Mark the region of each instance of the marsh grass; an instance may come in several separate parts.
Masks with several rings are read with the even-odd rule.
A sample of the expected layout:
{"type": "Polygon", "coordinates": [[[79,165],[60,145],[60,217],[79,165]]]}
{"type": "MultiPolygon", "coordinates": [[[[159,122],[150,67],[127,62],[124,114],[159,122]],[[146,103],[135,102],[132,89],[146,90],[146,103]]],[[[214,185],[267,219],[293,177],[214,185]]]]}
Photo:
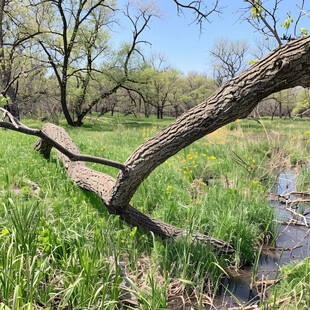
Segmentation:
{"type": "Polygon", "coordinates": [[[309,257],[304,260],[300,262],[294,262],[286,266],[282,267],[281,274],[282,281],[275,287],[271,290],[269,300],[264,304],[268,305],[274,309],[309,309],[310,305],[310,265],[310,261],[309,257]]]}
{"type": "MultiPolygon", "coordinates": [[[[206,245],[191,243],[189,237],[165,242],[147,232],[128,225],[115,216],[109,215],[98,197],[77,188],[68,178],[61,164],[54,154],[48,162],[31,149],[35,138],[4,130],[0,130],[0,296],[3,304],[12,309],[119,309],[122,305],[121,297],[124,277],[118,266],[123,266],[127,279],[132,282],[132,293],[138,298],[143,309],[165,309],[169,304],[171,285],[177,283],[189,297],[195,293],[198,297],[196,307],[203,308],[207,299],[215,294],[225,267],[233,265],[237,268],[246,263],[253,263],[265,235],[273,235],[275,226],[273,211],[266,202],[265,195],[272,185],[274,172],[281,156],[281,166],[308,159],[306,124],[303,120],[292,122],[287,121],[271,122],[263,119],[265,129],[256,122],[243,120],[229,125],[187,147],[159,167],[144,181],[132,200],[132,204],[140,210],[154,217],[194,232],[198,231],[232,243],[238,251],[232,256],[219,255],[206,245]],[[38,184],[39,192],[35,193],[28,181],[38,184]]],[[[82,128],[71,128],[62,124],[83,153],[107,158],[123,162],[142,143],[171,121],[163,120],[124,118],[118,115],[97,120],[93,118],[82,128]]],[[[116,177],[117,169],[88,163],[88,166],[116,177]]],[[[27,126],[40,127],[39,123],[26,119],[27,126]]],[[[306,176],[302,183],[305,187],[308,181],[306,176]]]]}

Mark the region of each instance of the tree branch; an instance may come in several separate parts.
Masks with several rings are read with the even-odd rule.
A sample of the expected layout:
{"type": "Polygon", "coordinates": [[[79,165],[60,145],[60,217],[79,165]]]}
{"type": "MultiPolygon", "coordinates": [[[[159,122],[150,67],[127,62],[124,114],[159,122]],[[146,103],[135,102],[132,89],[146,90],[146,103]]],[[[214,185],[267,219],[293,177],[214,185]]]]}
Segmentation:
{"type": "Polygon", "coordinates": [[[209,21],[208,18],[212,13],[220,13],[220,9],[218,8],[219,2],[219,0],[216,0],[214,4],[213,2],[213,7],[209,10],[206,5],[203,8],[203,4],[204,0],[201,0],[191,1],[187,4],[182,3],[178,0],[173,0],[177,6],[178,13],[182,12],[182,9],[188,9],[193,11],[195,16],[195,21],[200,25],[200,29],[202,29],[202,24],[204,20],[209,21]]]}
{"type": "Polygon", "coordinates": [[[51,146],[55,148],[59,151],[65,155],[72,161],[81,161],[97,163],[117,168],[125,172],[129,169],[123,164],[115,161],[107,159],[92,156],[73,153],[64,147],[41,130],[37,129],[33,129],[26,126],[19,121],[10,113],[6,110],[0,107],[0,111],[4,113],[1,119],[0,123],[0,127],[12,130],[26,134],[36,136],[47,142],[51,146]],[[5,117],[9,118],[10,122],[4,122],[5,117]]]}
{"type": "Polygon", "coordinates": [[[273,12],[268,12],[270,11],[265,8],[267,7],[262,6],[261,2],[257,3],[255,1],[251,0],[243,0],[246,2],[250,4],[250,8],[255,8],[258,6],[263,9],[263,10],[257,18],[257,22],[253,22],[252,18],[247,18],[247,20],[255,29],[259,31],[265,35],[268,35],[268,30],[266,33],[265,28],[265,27],[269,30],[272,35],[276,40],[279,46],[281,46],[282,42],[279,35],[277,31],[277,21],[275,15],[277,9],[278,3],[282,1],[280,0],[275,0],[275,4],[273,10],[273,12]],[[273,23],[273,28],[268,21],[267,22],[266,16],[270,17],[273,23]],[[263,23],[265,25],[261,28],[257,25],[259,25],[259,21],[260,19],[263,23]],[[262,15],[265,14],[265,16],[262,15]]]}
{"type": "Polygon", "coordinates": [[[3,89],[2,94],[5,98],[6,96],[6,94],[9,89],[13,84],[21,75],[25,75],[25,74],[29,73],[38,69],[43,66],[37,66],[35,67],[34,67],[28,70],[21,71],[16,75],[12,78],[6,86],[4,90],[3,89]]]}

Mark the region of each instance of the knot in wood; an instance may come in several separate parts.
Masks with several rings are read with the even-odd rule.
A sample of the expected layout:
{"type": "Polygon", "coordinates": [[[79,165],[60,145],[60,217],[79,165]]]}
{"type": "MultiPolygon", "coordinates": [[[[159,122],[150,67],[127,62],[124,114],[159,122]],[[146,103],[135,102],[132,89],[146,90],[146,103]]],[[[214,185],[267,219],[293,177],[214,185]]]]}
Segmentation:
{"type": "Polygon", "coordinates": [[[288,59],[286,58],[278,60],[275,61],[275,68],[279,70],[281,69],[285,69],[288,68],[290,63],[288,59]]]}

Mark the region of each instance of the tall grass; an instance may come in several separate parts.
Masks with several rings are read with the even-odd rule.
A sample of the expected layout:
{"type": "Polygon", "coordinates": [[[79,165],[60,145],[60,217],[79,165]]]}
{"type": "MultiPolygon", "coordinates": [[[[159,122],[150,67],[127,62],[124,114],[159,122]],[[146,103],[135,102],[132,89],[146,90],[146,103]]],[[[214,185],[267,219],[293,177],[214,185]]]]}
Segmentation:
{"type": "MultiPolygon", "coordinates": [[[[258,249],[265,236],[274,234],[273,212],[266,202],[265,195],[272,183],[272,172],[278,164],[290,164],[305,160],[308,155],[306,123],[302,121],[292,122],[271,122],[263,120],[270,137],[266,138],[264,129],[258,123],[247,121],[237,122],[219,130],[181,151],[158,168],[143,183],[132,200],[132,204],[140,210],[154,217],[191,231],[198,231],[232,243],[238,251],[232,256],[222,256],[203,244],[192,244],[188,237],[165,242],[151,234],[127,225],[116,216],[109,215],[99,198],[76,187],[68,178],[61,164],[54,155],[48,162],[31,149],[35,138],[4,130],[0,131],[0,288],[1,305],[14,309],[120,309],[123,302],[121,296],[124,291],[124,278],[132,283],[132,293],[138,298],[142,309],[166,309],[169,298],[166,294],[172,282],[177,280],[189,292],[200,292],[201,297],[197,305],[203,308],[203,295],[212,296],[216,290],[225,266],[232,265],[239,267],[254,260],[258,249]],[[278,156],[269,157],[273,149],[281,155],[281,163],[278,156]],[[40,189],[32,187],[34,182],[40,189]]],[[[101,122],[92,119],[82,128],[72,128],[64,126],[83,153],[104,157],[123,162],[142,143],[170,121],[139,120],[117,116],[102,118],[101,122]]],[[[93,168],[117,176],[117,170],[96,164],[87,164],[93,168]]],[[[37,123],[27,120],[27,125],[38,127],[37,123]]]]}

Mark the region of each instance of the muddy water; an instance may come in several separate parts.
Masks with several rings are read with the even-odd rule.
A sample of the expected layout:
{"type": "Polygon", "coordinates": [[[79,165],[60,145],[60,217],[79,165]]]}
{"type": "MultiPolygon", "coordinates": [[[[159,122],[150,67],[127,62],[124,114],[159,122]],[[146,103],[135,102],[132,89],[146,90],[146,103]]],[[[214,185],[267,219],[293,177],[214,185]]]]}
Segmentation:
{"type": "MultiPolygon", "coordinates": [[[[278,229],[279,233],[276,242],[275,248],[263,249],[259,261],[258,268],[257,279],[272,280],[276,278],[280,267],[289,263],[294,260],[301,260],[310,255],[310,237],[305,236],[309,228],[298,226],[290,226],[279,224],[278,229]],[[282,249],[292,248],[296,248],[290,252],[290,250],[282,251],[282,249]]],[[[239,306],[236,297],[242,305],[250,305],[257,304],[260,298],[259,293],[255,288],[250,289],[250,285],[252,280],[253,266],[249,267],[245,267],[236,274],[230,274],[230,279],[224,279],[223,284],[219,292],[220,296],[218,296],[214,302],[218,309],[225,309],[239,306]]],[[[285,170],[280,173],[276,187],[274,191],[278,194],[285,195],[296,190],[296,177],[291,170],[285,170]]],[[[273,207],[274,205],[276,218],[278,218],[280,222],[284,222],[291,218],[291,213],[286,210],[287,205],[277,202],[269,202],[273,207]]],[[[309,205],[301,204],[294,210],[299,213],[303,214],[304,210],[310,207],[309,205]]],[[[297,198],[291,195],[290,199],[297,198]]]]}

